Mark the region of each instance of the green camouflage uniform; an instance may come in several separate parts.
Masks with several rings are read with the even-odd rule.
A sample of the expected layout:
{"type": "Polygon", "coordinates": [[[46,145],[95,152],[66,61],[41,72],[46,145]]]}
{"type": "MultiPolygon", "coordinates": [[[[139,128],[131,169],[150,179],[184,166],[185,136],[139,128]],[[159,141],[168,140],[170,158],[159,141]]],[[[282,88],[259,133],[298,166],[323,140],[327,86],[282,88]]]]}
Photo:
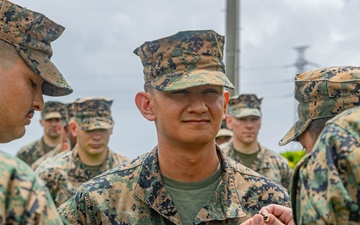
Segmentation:
{"type": "MultiPolygon", "coordinates": [[[[16,156],[21,159],[29,165],[31,166],[35,161],[47,153],[44,148],[44,137],[40,138],[40,139],[30,143],[22,147],[19,151],[16,156]]],[[[41,113],[41,118],[45,120],[55,118],[57,118],[61,120],[67,120],[67,110],[66,105],[60,102],[51,101],[47,101],[49,102],[46,102],[43,110],[41,113]]]]}
{"type": "MultiPolygon", "coordinates": [[[[51,96],[60,96],[69,94],[73,91],[56,67],[50,60],[52,55],[51,42],[55,40],[61,35],[64,30],[62,26],[55,23],[43,15],[20,6],[4,0],[0,2],[0,40],[8,43],[14,46],[19,55],[29,67],[33,71],[41,77],[44,81],[42,85],[42,93],[51,96]]],[[[2,152],[0,152],[0,224],[37,224],[52,225],[63,224],[56,210],[55,206],[47,189],[43,183],[27,165],[19,159],[2,152]]]]}
{"type": "MultiPolygon", "coordinates": [[[[73,196],[77,188],[84,182],[92,178],[93,176],[87,166],[81,162],[79,155],[80,150],[77,144],[72,150],[56,156],[49,161],[36,170],[40,178],[44,180],[57,206],[61,204],[73,196]]],[[[112,100],[100,97],[89,97],[75,100],[72,104],[74,114],[77,125],[83,130],[88,131],[99,129],[112,129],[113,125],[113,119],[111,115],[111,110],[112,100]]],[[[129,159],[108,149],[107,157],[104,161],[99,171],[99,174],[117,166],[127,161],[129,159]]]]}
{"type": "MultiPolygon", "coordinates": [[[[58,208],[60,215],[71,224],[142,224],[146,225],[175,224],[181,224],[180,217],[168,192],[165,188],[161,178],[157,153],[157,147],[152,152],[141,156],[129,163],[122,165],[103,174],[83,184],[73,197],[58,208]]],[[[224,156],[218,148],[218,153],[222,161],[223,171],[221,181],[216,191],[203,207],[194,220],[196,224],[239,224],[257,213],[262,206],[274,203],[289,206],[289,198],[286,190],[280,186],[275,184],[268,179],[224,156]]]]}
{"type": "Polygon", "coordinates": [[[20,160],[3,152],[0,151],[0,177],[1,175],[0,184],[0,223],[3,224],[62,224],[62,223],[58,214],[55,206],[51,199],[49,192],[43,182],[35,174],[30,168],[30,167],[20,160]]]}
{"type": "MultiPolygon", "coordinates": [[[[275,182],[282,185],[289,191],[292,174],[292,170],[288,163],[287,159],[272,151],[262,146],[258,143],[260,149],[258,153],[256,158],[249,168],[257,172],[275,182]]],[[[228,110],[227,114],[237,118],[242,118],[250,116],[259,117],[261,118],[261,106],[262,98],[257,97],[255,94],[242,94],[237,96],[233,96],[229,101],[228,110]]],[[[242,164],[244,164],[243,160],[236,154],[236,151],[233,146],[233,139],[228,142],[220,145],[221,150],[223,150],[225,155],[229,157],[242,164]]]]}
{"type": "MultiPolygon", "coordinates": [[[[93,177],[91,173],[87,168],[80,160],[78,153],[77,144],[72,151],[68,151],[63,154],[61,154],[49,163],[43,168],[36,171],[41,179],[45,182],[56,205],[58,206],[70,198],[74,195],[76,190],[83,182],[87,181],[93,177]]],[[[108,154],[106,159],[102,165],[100,169],[99,174],[100,174],[125,162],[129,159],[108,149],[108,154]]]]}
{"type": "MultiPolygon", "coordinates": [[[[260,148],[256,158],[249,168],[257,172],[275,182],[282,185],[284,187],[289,190],[292,174],[292,170],[288,163],[287,159],[284,158],[278,154],[272,151],[267,149],[259,144],[260,148]]],[[[242,164],[243,163],[240,157],[236,155],[235,150],[232,145],[232,141],[230,141],[221,145],[220,146],[221,150],[223,151],[225,155],[242,164]]]]}
{"type": "Polygon", "coordinates": [[[313,151],[302,160],[296,167],[296,178],[293,192],[295,201],[294,204],[294,217],[299,224],[360,224],[360,141],[360,108],[356,107],[345,111],[328,122],[314,147],[313,151]]]}
{"type": "Polygon", "coordinates": [[[62,224],[59,216],[56,210],[56,208],[46,187],[42,181],[37,177],[30,167],[20,160],[14,157],[0,151],[0,199],[0,223],[3,224],[62,224]]]}
{"type": "Polygon", "coordinates": [[[42,163],[50,158],[52,158],[62,152],[63,152],[62,146],[63,147],[62,143],[58,144],[53,150],[47,153],[39,158],[33,163],[31,164],[31,168],[35,171],[39,166],[42,163]]]}
{"type": "Polygon", "coordinates": [[[318,69],[296,75],[295,84],[295,98],[299,102],[298,109],[299,119],[279,143],[283,145],[295,140],[305,131],[314,119],[334,117],[328,121],[310,153],[305,156],[296,166],[291,184],[291,195],[294,219],[297,224],[360,224],[359,191],[360,174],[359,147],[359,109],[355,107],[360,105],[359,89],[360,85],[360,67],[343,66],[318,69]]]}
{"type": "MultiPolygon", "coordinates": [[[[62,143],[61,143],[58,145],[51,151],[42,156],[34,162],[31,166],[31,168],[35,171],[43,162],[48,160],[48,159],[52,158],[61,153],[66,151],[66,150],[64,151],[62,143]]],[[[75,115],[73,115],[72,102],[66,104],[67,114],[67,122],[69,122],[70,118],[71,118],[75,115]]],[[[70,146],[69,145],[69,150],[75,146],[76,143],[72,144],[70,139],[68,139],[70,146]],[[73,144],[74,146],[72,146],[73,144]]],[[[44,166],[46,164],[45,162],[44,166]]],[[[42,170],[41,168],[40,170],[42,170]]]]}

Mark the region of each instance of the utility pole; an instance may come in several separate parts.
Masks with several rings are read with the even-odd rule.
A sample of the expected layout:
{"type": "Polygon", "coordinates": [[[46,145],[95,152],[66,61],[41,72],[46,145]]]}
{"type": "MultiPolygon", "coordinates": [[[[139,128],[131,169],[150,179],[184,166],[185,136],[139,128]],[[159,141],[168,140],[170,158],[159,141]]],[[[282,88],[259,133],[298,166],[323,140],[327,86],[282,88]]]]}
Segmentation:
{"type": "Polygon", "coordinates": [[[240,80],[239,71],[240,60],[239,53],[239,41],[240,43],[239,27],[240,21],[239,23],[240,0],[226,0],[226,26],[225,45],[226,59],[225,64],[226,74],[231,82],[234,84],[235,88],[234,90],[229,90],[230,96],[238,95],[239,91],[239,84],[240,80]]]}
{"type": "Polygon", "coordinates": [[[306,60],[304,56],[305,50],[310,46],[306,45],[308,46],[302,46],[294,47],[294,49],[298,52],[298,56],[296,61],[294,65],[295,65],[297,69],[297,73],[301,73],[305,72],[305,66],[306,66],[311,63],[306,60]]]}
{"type": "MultiPolygon", "coordinates": [[[[305,69],[307,65],[312,65],[318,67],[319,65],[315,63],[307,61],[305,58],[305,51],[309,46],[308,45],[304,46],[298,46],[293,48],[298,52],[296,63],[295,61],[294,65],[297,69],[297,74],[300,74],[305,72],[307,70],[305,69]]],[[[294,102],[294,124],[297,120],[298,118],[297,111],[298,103],[295,99],[294,102]]],[[[295,142],[292,142],[292,144],[291,148],[295,150],[296,146],[295,142]]]]}

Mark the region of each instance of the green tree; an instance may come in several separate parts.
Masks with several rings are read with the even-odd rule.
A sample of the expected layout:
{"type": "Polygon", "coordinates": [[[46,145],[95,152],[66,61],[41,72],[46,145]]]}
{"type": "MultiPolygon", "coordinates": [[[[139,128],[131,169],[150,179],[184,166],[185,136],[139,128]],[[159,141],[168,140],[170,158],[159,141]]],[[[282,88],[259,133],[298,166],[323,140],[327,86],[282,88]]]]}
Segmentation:
{"type": "Polygon", "coordinates": [[[280,155],[281,155],[287,159],[291,168],[294,168],[295,166],[301,159],[306,153],[304,150],[299,150],[295,151],[289,151],[280,153],[280,155]]]}

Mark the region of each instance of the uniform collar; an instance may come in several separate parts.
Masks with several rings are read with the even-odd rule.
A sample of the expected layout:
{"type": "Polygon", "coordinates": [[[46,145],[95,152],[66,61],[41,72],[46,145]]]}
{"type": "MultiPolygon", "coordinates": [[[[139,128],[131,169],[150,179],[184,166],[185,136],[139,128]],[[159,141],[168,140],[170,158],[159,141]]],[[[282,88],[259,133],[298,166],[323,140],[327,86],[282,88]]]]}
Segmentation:
{"type": "MultiPolygon", "coordinates": [[[[150,207],[169,220],[176,224],[179,224],[180,217],[172,200],[162,181],[159,167],[158,150],[156,146],[145,158],[143,162],[138,181],[134,189],[134,195],[150,207]]],[[[225,219],[241,217],[246,215],[241,205],[241,198],[239,197],[235,187],[235,179],[234,170],[229,163],[230,159],[226,158],[217,146],[216,150],[222,161],[223,169],[221,181],[218,187],[206,205],[200,211],[195,221],[225,220],[225,219]]]]}

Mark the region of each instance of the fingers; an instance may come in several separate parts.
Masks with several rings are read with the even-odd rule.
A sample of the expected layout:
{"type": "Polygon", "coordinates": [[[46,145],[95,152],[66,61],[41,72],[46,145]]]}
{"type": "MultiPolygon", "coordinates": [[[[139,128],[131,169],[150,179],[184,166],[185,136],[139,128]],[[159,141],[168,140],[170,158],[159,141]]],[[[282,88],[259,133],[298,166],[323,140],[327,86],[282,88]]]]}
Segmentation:
{"type": "Polygon", "coordinates": [[[292,214],[292,209],[284,206],[273,204],[272,204],[262,208],[260,211],[261,214],[265,215],[269,215],[269,223],[267,224],[271,224],[270,222],[275,222],[272,224],[279,224],[278,222],[280,222],[280,224],[292,225],[295,225],[292,214]],[[272,218],[273,216],[274,218],[274,219],[272,218]]]}
{"type": "Polygon", "coordinates": [[[251,218],[247,220],[243,223],[240,225],[263,225],[267,224],[263,221],[263,216],[258,214],[255,215],[251,218]]]}
{"type": "Polygon", "coordinates": [[[257,214],[252,217],[254,218],[249,219],[240,225],[285,225],[280,221],[273,215],[269,214],[268,216],[264,216],[259,214],[257,214]]]}

